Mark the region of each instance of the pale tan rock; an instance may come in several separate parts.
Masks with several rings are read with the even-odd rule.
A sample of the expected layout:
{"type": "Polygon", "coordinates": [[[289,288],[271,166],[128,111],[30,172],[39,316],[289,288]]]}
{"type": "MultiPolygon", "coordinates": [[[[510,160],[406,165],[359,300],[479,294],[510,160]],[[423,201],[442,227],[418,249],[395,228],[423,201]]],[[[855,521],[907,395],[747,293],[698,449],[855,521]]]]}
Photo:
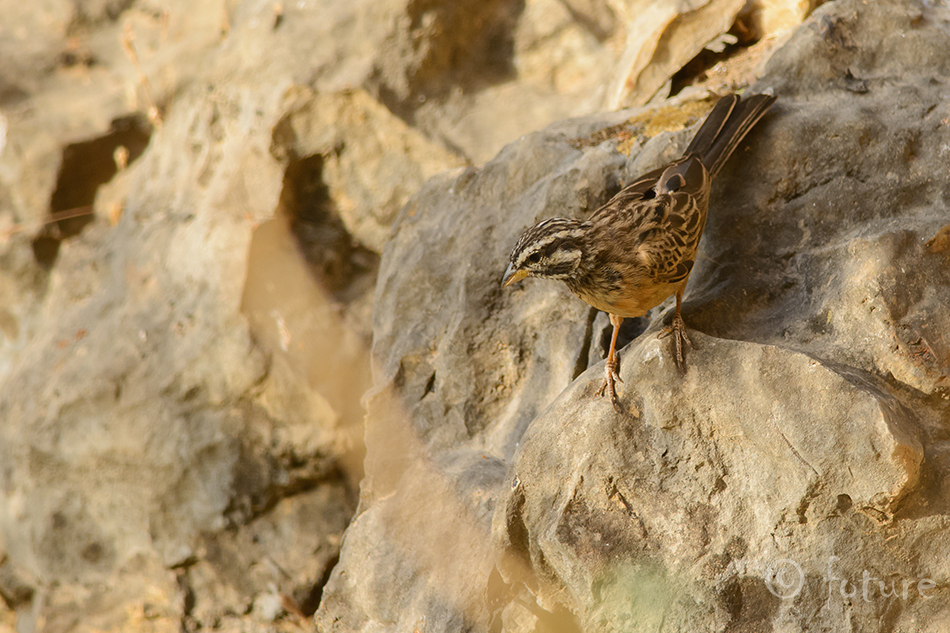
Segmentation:
{"type": "Polygon", "coordinates": [[[435,143],[397,117],[361,89],[329,94],[314,93],[305,87],[296,86],[289,89],[281,107],[284,113],[275,129],[273,152],[281,156],[291,153],[300,157],[316,154],[324,155],[322,175],[339,214],[350,233],[363,244],[377,252],[382,251],[395,215],[422,184],[436,174],[462,165],[463,159],[435,143]]]}
{"type": "Polygon", "coordinates": [[[603,106],[608,109],[647,103],[669,78],[695,56],[711,41],[728,30],[745,4],[744,0],[698,0],[686,3],[672,3],[661,0],[642,0],[623,4],[626,39],[623,53],[618,61],[612,82],[603,106]]]}
{"type": "Polygon", "coordinates": [[[821,4],[823,0],[753,0],[747,10],[751,19],[751,24],[760,38],[771,37],[798,25],[816,8],[821,4]]]}

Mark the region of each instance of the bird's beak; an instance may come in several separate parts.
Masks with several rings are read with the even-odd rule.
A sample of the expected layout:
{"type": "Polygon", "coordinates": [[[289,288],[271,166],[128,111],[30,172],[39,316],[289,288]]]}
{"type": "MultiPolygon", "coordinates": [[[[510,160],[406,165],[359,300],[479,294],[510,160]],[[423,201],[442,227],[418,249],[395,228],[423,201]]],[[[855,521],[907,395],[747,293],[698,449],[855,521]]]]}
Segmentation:
{"type": "Polygon", "coordinates": [[[513,268],[513,264],[510,263],[504,274],[502,281],[502,286],[503,288],[522,280],[528,276],[528,272],[522,269],[518,270],[513,268]]]}

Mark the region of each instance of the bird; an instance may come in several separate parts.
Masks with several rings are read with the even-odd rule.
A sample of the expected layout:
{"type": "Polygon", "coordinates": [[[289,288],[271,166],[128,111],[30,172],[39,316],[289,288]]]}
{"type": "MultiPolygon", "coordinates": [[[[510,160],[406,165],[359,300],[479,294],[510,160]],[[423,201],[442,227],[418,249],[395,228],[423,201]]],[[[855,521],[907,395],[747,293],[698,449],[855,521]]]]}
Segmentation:
{"type": "Polygon", "coordinates": [[[501,282],[503,289],[528,277],[562,280],[574,295],[608,315],[613,328],[605,369],[604,383],[596,395],[608,394],[615,409],[620,412],[616,386],[620,379],[616,342],[623,319],[642,316],[674,294],[677,302],[671,325],[660,331],[661,338],[673,334],[676,368],[684,374],[683,346],[691,345],[681,313],[681,303],[705,225],[712,181],[741,141],[777,100],[770,93],[744,97],[731,93],[718,100],[680,158],[639,177],[584,220],[560,217],[550,218],[524,230],[513,249],[501,282]]]}

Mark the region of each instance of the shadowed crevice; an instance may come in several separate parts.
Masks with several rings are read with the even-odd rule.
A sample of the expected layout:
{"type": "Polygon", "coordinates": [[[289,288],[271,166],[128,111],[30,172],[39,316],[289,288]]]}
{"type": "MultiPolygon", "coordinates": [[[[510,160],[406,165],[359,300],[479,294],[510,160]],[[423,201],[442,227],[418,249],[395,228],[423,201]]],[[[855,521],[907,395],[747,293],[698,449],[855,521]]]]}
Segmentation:
{"type": "Polygon", "coordinates": [[[325,159],[321,153],[301,158],[291,158],[285,172],[279,205],[290,222],[291,232],[315,280],[337,300],[345,304],[355,296],[362,293],[366,284],[373,285],[379,265],[379,255],[359,243],[348,231],[339,215],[330,191],[323,178],[325,159]]]}
{"type": "Polygon", "coordinates": [[[89,140],[71,144],[64,148],[56,184],[50,199],[48,218],[50,222],[33,238],[32,245],[35,259],[42,267],[49,268],[55,263],[61,242],[77,235],[93,220],[93,207],[98,189],[112,179],[118,171],[120,161],[126,165],[130,164],[140,157],[149,143],[151,130],[146,122],[135,116],[114,119],[109,134],[89,140]]]}

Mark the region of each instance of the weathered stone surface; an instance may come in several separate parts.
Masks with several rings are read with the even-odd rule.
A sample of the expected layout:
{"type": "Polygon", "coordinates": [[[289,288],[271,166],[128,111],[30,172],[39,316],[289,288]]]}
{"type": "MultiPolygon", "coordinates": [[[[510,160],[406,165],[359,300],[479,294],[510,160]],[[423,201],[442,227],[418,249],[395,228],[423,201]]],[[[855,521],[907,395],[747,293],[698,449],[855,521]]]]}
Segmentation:
{"type": "Polygon", "coordinates": [[[948,188],[939,175],[950,138],[947,77],[950,73],[950,56],[945,54],[944,16],[910,3],[877,5],[855,12],[830,7],[819,12],[769,63],[762,85],[773,87],[780,100],[777,117],[784,125],[771,128],[761,156],[754,163],[755,177],[735,179],[730,171],[719,183],[712,204],[726,211],[710,215],[700,270],[716,269],[691,284],[691,300],[696,306],[695,326],[717,336],[790,345],[818,357],[863,369],[934,396],[950,386],[947,365],[950,348],[948,314],[938,307],[947,301],[945,262],[925,246],[945,223],[948,188]],[[871,35],[877,25],[885,25],[884,37],[871,35]]]}
{"type": "MultiPolygon", "coordinates": [[[[545,216],[586,214],[630,178],[682,151],[690,132],[657,135],[640,148],[645,112],[631,111],[567,121],[517,140],[484,166],[433,178],[406,206],[381,261],[374,316],[374,387],[368,399],[366,476],[360,513],[349,532],[316,622],[328,630],[403,630],[430,623],[442,630],[839,630],[940,630],[950,610],[944,532],[950,522],[946,471],[950,361],[946,259],[926,244],[947,224],[946,146],[950,143],[950,18],[944,9],[903,1],[868,4],[846,0],[825,5],[772,59],[754,90],[772,89],[780,101],[729,162],[714,187],[709,224],[683,312],[694,339],[685,377],[675,373],[668,340],[657,338],[663,306],[642,336],[621,351],[624,415],[594,396],[604,368],[587,360],[602,348],[606,324],[558,284],[534,281],[502,293],[497,282],[519,230],[545,216]],[[459,541],[486,552],[487,514],[461,510],[474,499],[493,511],[494,566],[461,556],[459,541]],[[439,551],[458,561],[449,589],[425,580],[445,574],[439,551]],[[444,465],[454,457],[481,466],[479,479],[444,465]],[[396,578],[406,591],[378,591],[396,578]]],[[[626,338],[648,326],[636,319],[626,338]]]]}
{"type": "Polygon", "coordinates": [[[623,105],[641,105],[648,102],[668,79],[701,51],[712,40],[728,30],[746,3],[741,0],[701,0],[684,3],[657,2],[652,0],[637,0],[626,3],[627,40],[606,99],[607,108],[614,109],[623,105]]]}
{"type": "Polygon", "coordinates": [[[192,593],[188,619],[193,625],[204,626],[229,620],[238,621],[246,614],[253,612],[257,619],[273,622],[293,608],[306,612],[314,611],[320,598],[321,581],[335,562],[342,533],[350,519],[348,492],[345,485],[329,485],[279,501],[268,513],[249,522],[242,530],[205,534],[199,546],[202,551],[201,561],[181,572],[179,583],[192,593]],[[276,597],[276,608],[267,606],[276,597]]]}
{"type": "Polygon", "coordinates": [[[324,156],[322,178],[349,233],[372,250],[381,252],[396,214],[414,193],[431,177],[438,173],[463,164],[459,157],[427,139],[369,96],[365,90],[354,90],[337,94],[321,95],[302,87],[296,87],[288,93],[283,109],[287,112],[275,128],[273,153],[283,156],[324,156]]]}
{"type": "MultiPolygon", "coordinates": [[[[754,563],[790,558],[809,571],[818,570],[844,541],[823,539],[834,529],[843,534],[875,534],[897,506],[918,485],[923,454],[917,417],[897,400],[855,375],[839,375],[808,356],[782,348],[694,336],[693,368],[680,380],[665,343],[648,334],[626,348],[624,385],[635,385],[638,414],[620,418],[603,415],[603,403],[590,397],[603,375],[598,366],[585,374],[529,427],[509,474],[495,522],[496,536],[514,560],[501,567],[504,575],[529,585],[540,583],[539,600],[551,611],[560,599],[575,614],[584,630],[622,630],[642,611],[677,628],[714,616],[707,624],[733,617],[726,596],[731,585],[751,584],[752,601],[763,600],[762,621],[786,617],[809,602],[780,604],[762,585],[763,572],[754,563]],[[664,586],[665,600],[650,603],[631,596],[640,583],[664,586]]],[[[907,565],[899,556],[883,552],[873,563],[903,576],[937,569],[907,565]]]]}
{"type": "Polygon", "coordinates": [[[751,4],[751,22],[761,36],[770,36],[788,29],[797,27],[813,10],[822,4],[825,0],[757,0],[751,4]]]}
{"type": "Polygon", "coordinates": [[[4,235],[0,247],[0,340],[0,550],[6,587],[0,592],[24,631],[118,630],[188,630],[226,620],[252,630],[271,630],[273,615],[307,617],[314,610],[327,572],[338,552],[340,533],[353,510],[362,454],[360,396],[368,384],[367,325],[375,262],[347,233],[338,256],[367,255],[366,269],[348,268],[344,288],[323,288],[286,228],[294,219],[314,225],[312,209],[284,208],[285,191],[299,190],[289,158],[272,154],[274,128],[286,113],[284,96],[299,72],[299,59],[287,54],[271,31],[248,26],[262,15],[233,15],[231,34],[253,48],[251,32],[268,54],[245,58],[246,50],[223,43],[221,7],[168,7],[167,19],[124,6],[139,60],[162,110],[159,126],[132,139],[111,129],[143,106],[126,98],[143,86],[122,49],[123,24],[106,15],[73,24],[77,45],[96,60],[86,72],[55,67],[32,83],[14,81],[37,69],[33,59],[21,75],[3,75],[23,92],[15,103],[6,90],[0,105],[9,124],[0,173],[4,235]],[[229,542],[246,543],[229,566],[219,567],[208,544],[229,542]],[[37,226],[78,204],[83,217],[37,226]],[[120,166],[112,151],[129,149],[128,165],[120,166]],[[274,598],[284,595],[291,606],[275,611],[274,598]],[[80,190],[89,199],[64,204],[80,190]],[[84,183],[91,164],[97,180],[84,183]]]}
{"type": "Polygon", "coordinates": [[[423,452],[410,446],[408,456],[416,458],[401,477],[398,491],[375,504],[357,517],[348,529],[342,572],[336,572],[317,614],[317,628],[322,631],[370,631],[411,627],[441,630],[459,630],[483,627],[489,615],[485,602],[485,585],[471,582],[472,577],[487,578],[495,561],[488,532],[495,493],[504,476],[506,466],[500,460],[474,450],[463,450],[445,454],[435,463],[428,462],[423,452]]]}

